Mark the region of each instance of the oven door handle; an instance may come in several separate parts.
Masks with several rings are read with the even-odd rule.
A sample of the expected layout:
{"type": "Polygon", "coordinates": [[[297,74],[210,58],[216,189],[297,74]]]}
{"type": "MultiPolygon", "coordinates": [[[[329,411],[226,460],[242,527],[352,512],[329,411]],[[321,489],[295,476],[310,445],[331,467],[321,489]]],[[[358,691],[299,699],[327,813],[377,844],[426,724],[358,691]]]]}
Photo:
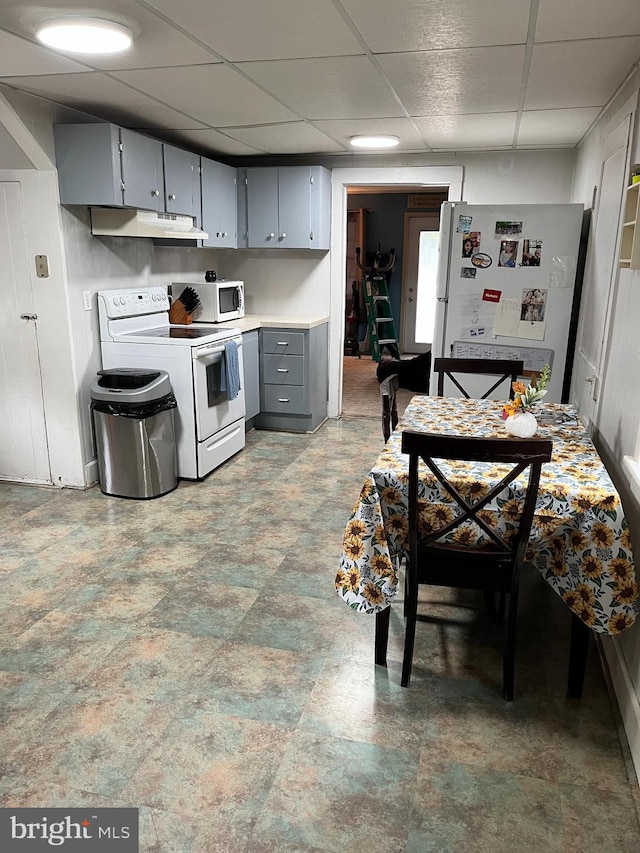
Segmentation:
{"type": "Polygon", "coordinates": [[[203,349],[199,349],[194,353],[194,358],[198,360],[208,357],[211,355],[224,352],[224,347],[217,347],[213,348],[203,349]]]}

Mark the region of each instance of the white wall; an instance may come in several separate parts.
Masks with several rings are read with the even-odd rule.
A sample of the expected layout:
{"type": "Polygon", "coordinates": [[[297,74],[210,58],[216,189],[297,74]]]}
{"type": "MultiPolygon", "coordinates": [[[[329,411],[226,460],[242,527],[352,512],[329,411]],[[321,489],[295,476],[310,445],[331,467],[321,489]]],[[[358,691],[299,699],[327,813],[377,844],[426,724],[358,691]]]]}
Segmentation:
{"type": "MultiPolygon", "coordinates": [[[[640,271],[619,270],[613,284],[614,299],[608,347],[600,388],[601,400],[595,419],[594,441],[621,496],[636,555],[640,555],[640,505],[630,489],[622,463],[623,455],[635,455],[640,421],[640,339],[637,331],[640,327],[640,271]]],[[[640,777],[640,624],[636,624],[617,638],[603,637],[605,651],[637,773],[640,777]]],[[[579,147],[573,191],[571,200],[590,206],[594,188],[599,182],[603,132],[621,111],[628,111],[629,103],[637,104],[640,96],[640,69],[629,80],[589,135],[579,147]]],[[[640,119],[636,110],[634,132],[628,159],[631,164],[640,163],[640,119]]],[[[636,572],[640,574],[640,562],[637,558],[636,572]]],[[[599,248],[591,245],[592,254],[599,248]]]]}
{"type": "Polygon", "coordinates": [[[246,313],[285,313],[296,316],[313,315],[329,316],[330,274],[329,251],[309,250],[220,250],[217,273],[230,280],[240,280],[245,281],[246,313]]]}

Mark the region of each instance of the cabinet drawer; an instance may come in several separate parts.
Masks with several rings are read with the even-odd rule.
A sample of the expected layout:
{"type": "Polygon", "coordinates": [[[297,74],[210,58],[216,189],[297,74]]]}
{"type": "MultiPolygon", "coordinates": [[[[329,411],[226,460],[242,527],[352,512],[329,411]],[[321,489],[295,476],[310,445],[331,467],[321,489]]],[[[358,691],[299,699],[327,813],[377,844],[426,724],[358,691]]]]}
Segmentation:
{"type": "Polygon", "coordinates": [[[287,386],[263,385],[264,399],[264,411],[273,413],[286,414],[308,414],[307,394],[304,386],[287,386]]]}
{"type": "Polygon", "coordinates": [[[305,336],[304,332],[280,331],[272,331],[262,330],[262,353],[275,353],[293,355],[304,355],[304,340],[305,336]]]}
{"type": "Polygon", "coordinates": [[[295,355],[263,354],[263,375],[265,383],[283,385],[304,385],[304,357],[295,355]]]}

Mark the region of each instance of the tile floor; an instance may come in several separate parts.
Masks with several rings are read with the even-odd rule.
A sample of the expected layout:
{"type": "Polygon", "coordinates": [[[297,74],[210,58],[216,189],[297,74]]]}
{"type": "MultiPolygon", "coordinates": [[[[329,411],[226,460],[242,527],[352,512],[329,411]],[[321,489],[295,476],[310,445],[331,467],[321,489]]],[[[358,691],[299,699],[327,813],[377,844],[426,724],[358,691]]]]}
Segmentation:
{"type": "Polygon", "coordinates": [[[289,853],[316,852],[507,853],[638,853],[640,794],[630,779],[594,643],[582,702],[564,699],[569,613],[535,572],[527,573],[522,598],[515,702],[501,700],[500,631],[487,623],[482,604],[472,596],[448,600],[441,589],[432,595],[430,623],[419,623],[412,687],[399,687],[402,632],[401,608],[393,609],[389,669],[373,668],[373,619],[351,612],[332,591],[342,533],[366,473],[382,445],[378,419],[329,421],[314,436],[251,432],[244,451],[201,483],[182,482],[173,494],[144,503],[105,497],[96,489],[83,492],[1,484],[0,651],[0,803],[6,806],[139,806],[142,851],[158,853],[289,853]]]}

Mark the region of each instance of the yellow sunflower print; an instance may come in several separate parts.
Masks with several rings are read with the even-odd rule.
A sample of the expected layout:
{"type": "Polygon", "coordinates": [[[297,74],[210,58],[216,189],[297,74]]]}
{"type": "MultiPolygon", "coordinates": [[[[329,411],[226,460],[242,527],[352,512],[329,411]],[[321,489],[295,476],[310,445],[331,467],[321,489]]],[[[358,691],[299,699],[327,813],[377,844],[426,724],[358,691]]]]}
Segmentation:
{"type": "Polygon", "coordinates": [[[345,536],[343,547],[345,555],[351,560],[355,561],[361,558],[364,553],[364,545],[361,538],[354,536],[345,536]]]}
{"type": "Polygon", "coordinates": [[[369,603],[375,606],[384,602],[384,597],[380,589],[372,583],[367,583],[362,593],[369,603]]]}
{"type": "Polygon", "coordinates": [[[371,560],[371,569],[376,575],[384,577],[388,576],[392,576],[394,572],[392,564],[389,558],[383,554],[375,554],[371,560]]]}
{"type": "Polygon", "coordinates": [[[363,536],[366,532],[367,528],[365,523],[359,519],[353,519],[349,521],[346,530],[346,536],[354,536],[359,538],[363,536]]]}
{"type": "Polygon", "coordinates": [[[613,540],[613,531],[603,523],[595,522],[591,530],[591,536],[597,547],[601,549],[611,547],[613,540]]]}

